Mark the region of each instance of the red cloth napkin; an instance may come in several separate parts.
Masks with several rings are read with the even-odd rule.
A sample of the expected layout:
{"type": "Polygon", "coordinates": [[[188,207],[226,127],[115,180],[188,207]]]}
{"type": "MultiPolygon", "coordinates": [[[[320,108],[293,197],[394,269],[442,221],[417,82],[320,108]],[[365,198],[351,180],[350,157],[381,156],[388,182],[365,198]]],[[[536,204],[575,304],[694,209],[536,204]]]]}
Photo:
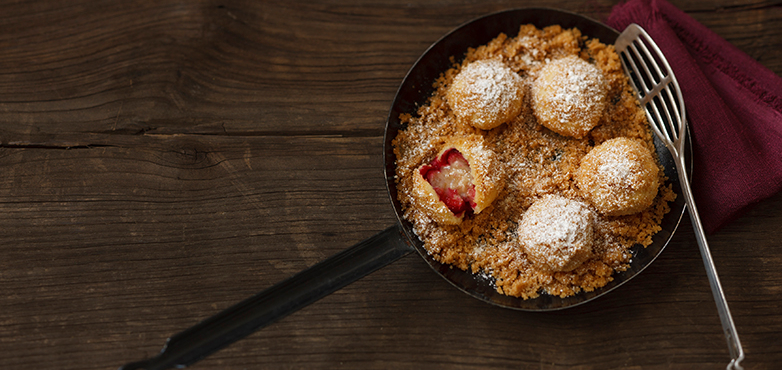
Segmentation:
{"type": "Polygon", "coordinates": [[[782,79],[728,42],[664,0],[632,0],[614,7],[606,23],[620,31],[630,24],[636,23],[645,29],[656,42],[666,57],[680,85],[685,103],[688,121],[693,143],[693,172],[691,180],[695,200],[706,232],[712,233],[729,221],[735,218],[752,205],[782,190],[782,79]]]}

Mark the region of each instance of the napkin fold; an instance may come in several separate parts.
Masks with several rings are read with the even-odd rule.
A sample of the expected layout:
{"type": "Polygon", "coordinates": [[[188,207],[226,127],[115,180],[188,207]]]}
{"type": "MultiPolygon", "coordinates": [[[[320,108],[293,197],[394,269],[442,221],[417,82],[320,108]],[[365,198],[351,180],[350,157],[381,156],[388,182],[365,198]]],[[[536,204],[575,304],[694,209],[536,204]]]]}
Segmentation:
{"type": "Polygon", "coordinates": [[[740,50],[665,0],[631,0],[614,6],[606,23],[621,32],[629,24],[636,23],[645,29],[656,42],[666,57],[680,85],[684,100],[693,147],[692,189],[705,231],[712,233],[760,201],[782,190],[782,79],[740,50]]]}

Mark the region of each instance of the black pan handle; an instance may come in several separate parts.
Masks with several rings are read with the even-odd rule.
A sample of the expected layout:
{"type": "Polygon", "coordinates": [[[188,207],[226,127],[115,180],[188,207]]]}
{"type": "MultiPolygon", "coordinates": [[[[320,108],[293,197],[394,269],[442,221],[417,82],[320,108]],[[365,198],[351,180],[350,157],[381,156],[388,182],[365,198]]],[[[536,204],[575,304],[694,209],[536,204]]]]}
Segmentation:
{"type": "Polygon", "coordinates": [[[192,364],[218,350],[258,330],[397,260],[414,250],[413,246],[409,244],[402,228],[398,225],[389,228],[255,295],[169,338],[163,349],[156,357],[123,365],[119,370],[143,369],[148,370],[160,370],[174,367],[182,368],[192,364]]]}

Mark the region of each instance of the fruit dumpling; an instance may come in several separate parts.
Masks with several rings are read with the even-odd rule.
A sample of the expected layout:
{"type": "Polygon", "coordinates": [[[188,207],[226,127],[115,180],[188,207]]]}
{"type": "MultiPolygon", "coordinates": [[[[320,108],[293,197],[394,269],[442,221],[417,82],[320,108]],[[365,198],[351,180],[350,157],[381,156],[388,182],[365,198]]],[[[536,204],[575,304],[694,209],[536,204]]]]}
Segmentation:
{"type": "Polygon", "coordinates": [[[531,96],[533,113],[541,125],[559,134],[580,139],[599,124],[606,107],[607,84],[601,70],[594,65],[574,55],[572,55],[549,62],[541,69],[531,88],[531,96]]]}
{"type": "Polygon", "coordinates": [[[480,213],[492,203],[504,185],[504,180],[493,151],[486,146],[481,136],[473,135],[454,139],[447,141],[435,158],[429,162],[420,166],[414,174],[414,195],[416,202],[435,222],[445,225],[459,225],[467,215],[480,213]]]}
{"type": "Polygon", "coordinates": [[[606,141],[592,149],[582,160],[575,176],[575,181],[583,196],[587,199],[603,214],[609,216],[618,216],[638,213],[651,205],[658,192],[659,182],[659,168],[649,149],[638,141],[623,137],[618,137],[606,141]]]}
{"type": "Polygon", "coordinates": [[[465,120],[475,127],[484,130],[492,129],[514,119],[521,112],[523,101],[523,82],[521,77],[502,62],[497,60],[479,60],[466,65],[454,78],[446,94],[446,98],[454,114],[460,119],[465,120]]]}
{"type": "Polygon", "coordinates": [[[571,271],[582,264],[592,256],[595,233],[596,214],[588,205],[580,201],[567,198],[557,195],[546,195],[533,203],[523,215],[518,225],[518,241],[520,246],[532,263],[543,270],[556,272],[563,271],[571,271]]]}

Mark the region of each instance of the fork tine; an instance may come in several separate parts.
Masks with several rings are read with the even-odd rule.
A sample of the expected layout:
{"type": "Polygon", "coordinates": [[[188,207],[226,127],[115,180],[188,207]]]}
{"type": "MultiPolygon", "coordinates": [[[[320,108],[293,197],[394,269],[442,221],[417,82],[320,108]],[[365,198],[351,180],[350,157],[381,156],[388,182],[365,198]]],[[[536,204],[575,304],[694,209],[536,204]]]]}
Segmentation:
{"type": "Polygon", "coordinates": [[[678,105],[675,100],[672,91],[673,84],[668,83],[665,87],[660,94],[661,99],[666,100],[664,104],[669,126],[672,137],[674,141],[678,139],[679,135],[679,131],[680,123],[682,119],[680,114],[678,105]],[[671,115],[671,111],[673,111],[673,116],[671,115]]]}
{"type": "Polygon", "coordinates": [[[653,100],[657,94],[652,92],[655,90],[654,79],[650,77],[651,73],[647,67],[645,62],[636,48],[635,42],[630,42],[622,46],[626,49],[619,51],[625,62],[625,70],[629,66],[635,74],[636,79],[630,78],[631,82],[635,87],[641,96],[640,103],[644,106],[647,117],[655,134],[662,139],[670,138],[669,131],[666,127],[658,106],[659,102],[653,100]],[[639,64],[643,71],[639,69],[639,64]]]}
{"type": "Polygon", "coordinates": [[[648,89],[653,90],[655,86],[659,83],[660,79],[653,71],[649,69],[649,65],[654,63],[649,61],[649,55],[645,53],[644,46],[639,40],[635,40],[628,48],[639,62],[640,65],[645,73],[646,79],[648,83],[648,89]]]}
{"type": "Polygon", "coordinates": [[[676,107],[671,99],[670,84],[668,84],[657,94],[652,98],[652,102],[649,104],[651,108],[647,106],[647,109],[652,109],[655,114],[654,118],[649,117],[652,124],[659,127],[665,133],[667,137],[675,141],[679,135],[678,128],[679,116],[676,107]],[[664,114],[659,113],[661,110],[664,114]]]}
{"type": "Polygon", "coordinates": [[[674,95],[678,93],[673,82],[674,78],[664,58],[655,57],[653,51],[659,51],[656,45],[640,27],[628,27],[625,38],[620,37],[616,45],[622,59],[623,65],[628,74],[632,71],[631,82],[639,93],[641,104],[644,108],[655,134],[665,141],[672,141],[678,139],[681,126],[683,122],[683,116],[676,99],[674,95]]]}
{"type": "MultiPolygon", "coordinates": [[[[659,69],[661,66],[665,71],[665,86],[673,85],[673,89],[672,94],[676,95],[670,99],[675,104],[671,105],[676,108],[676,112],[679,119],[675,122],[676,126],[674,132],[681,132],[685,123],[686,111],[685,106],[678,103],[683,101],[680,89],[678,87],[678,83],[672,69],[667,61],[663,56],[662,52],[657,45],[644,30],[636,25],[634,32],[637,39],[643,40],[645,51],[649,56],[656,55],[660,57],[656,58],[650,58],[654,67],[659,69]]],[[[655,90],[649,94],[656,95],[655,90]]]]}
{"type": "Polygon", "coordinates": [[[639,70],[636,62],[628,51],[626,50],[621,52],[624,62],[625,60],[624,66],[630,77],[630,81],[636,89],[639,94],[643,97],[647,95],[649,91],[644,84],[640,70],[639,70]],[[627,70],[628,66],[632,71],[627,70]],[[636,79],[632,78],[633,74],[636,78],[636,79]],[[640,81],[636,82],[636,80],[637,78],[640,81]]]}
{"type": "Polygon", "coordinates": [[[641,52],[646,56],[646,59],[653,69],[656,74],[655,78],[657,82],[662,88],[659,95],[661,100],[665,100],[662,104],[666,114],[667,121],[670,131],[670,137],[674,140],[678,139],[682,122],[682,115],[679,104],[671,91],[675,86],[670,68],[664,59],[654,56],[652,52],[648,49],[647,45],[651,45],[655,50],[659,52],[652,40],[645,33],[639,33],[637,43],[641,52]],[[673,116],[670,114],[673,110],[673,116]]]}
{"type": "Polygon", "coordinates": [[[681,121],[681,114],[680,110],[679,105],[676,101],[675,93],[676,93],[674,85],[669,83],[661,92],[661,95],[664,94],[668,100],[670,105],[673,109],[675,116],[676,121],[681,121]]]}
{"type": "Polygon", "coordinates": [[[666,112],[664,103],[660,100],[659,96],[656,95],[651,98],[649,102],[645,104],[647,116],[652,124],[651,125],[658,135],[664,135],[663,138],[669,138],[671,137],[670,133],[660,112],[660,107],[661,105],[666,112]]]}
{"type": "Polygon", "coordinates": [[[671,83],[670,88],[672,96],[671,98],[675,103],[677,113],[680,118],[678,125],[679,129],[685,128],[686,122],[685,107],[682,102],[683,102],[680,88],[677,83],[674,75],[674,82],[671,83]]]}
{"type": "Polygon", "coordinates": [[[644,93],[644,98],[652,92],[654,82],[648,79],[649,71],[636,49],[634,43],[627,46],[626,52],[628,60],[637,78],[638,83],[642,89],[644,93]]]}
{"type": "Polygon", "coordinates": [[[653,54],[649,50],[646,45],[651,43],[643,34],[639,34],[639,37],[636,43],[640,46],[639,48],[645,57],[649,65],[651,65],[656,73],[656,83],[662,83],[665,79],[671,72],[664,66],[665,70],[660,70],[659,58],[655,58],[653,54]]]}

